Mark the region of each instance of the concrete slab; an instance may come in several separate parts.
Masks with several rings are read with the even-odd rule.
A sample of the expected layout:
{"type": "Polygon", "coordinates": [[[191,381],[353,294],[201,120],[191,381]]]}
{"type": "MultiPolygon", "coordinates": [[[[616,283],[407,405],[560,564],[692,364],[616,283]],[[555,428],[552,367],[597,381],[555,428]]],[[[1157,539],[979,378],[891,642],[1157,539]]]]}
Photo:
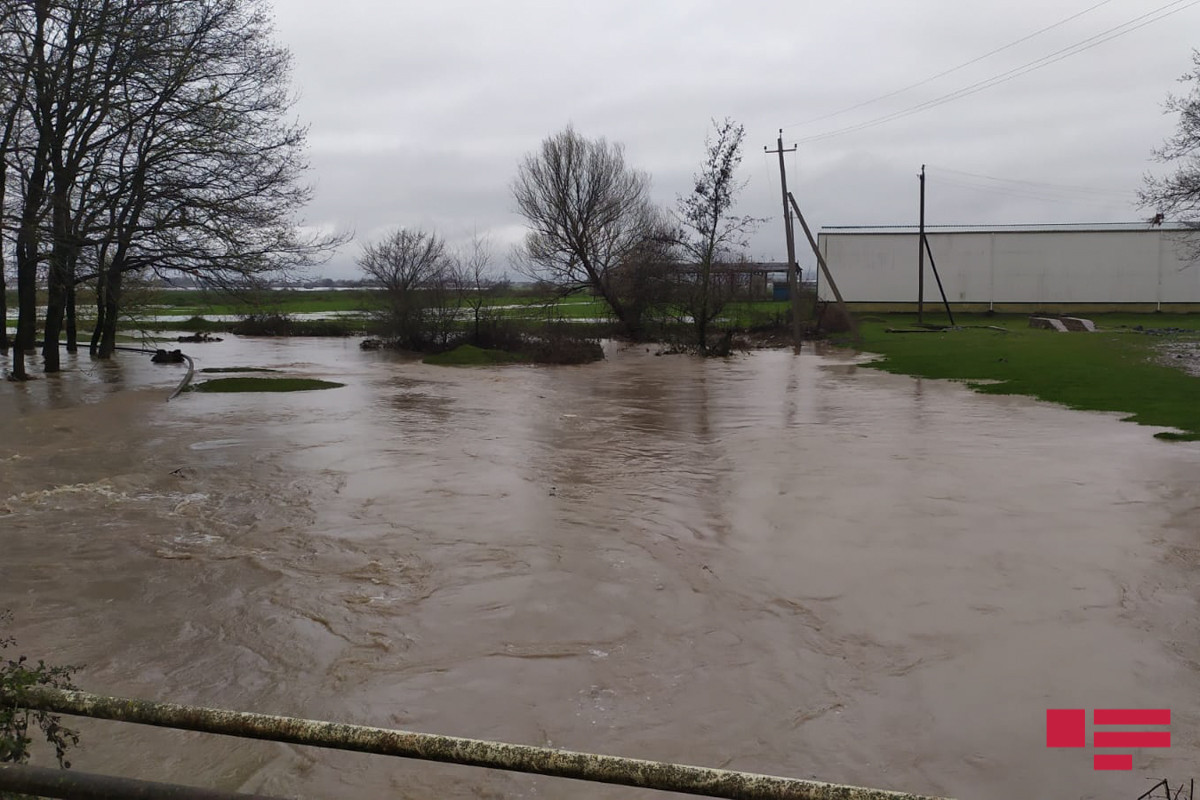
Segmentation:
{"type": "Polygon", "coordinates": [[[1064,323],[1058,319],[1046,317],[1029,317],[1029,328],[1053,330],[1067,333],[1068,329],[1064,323]]]}

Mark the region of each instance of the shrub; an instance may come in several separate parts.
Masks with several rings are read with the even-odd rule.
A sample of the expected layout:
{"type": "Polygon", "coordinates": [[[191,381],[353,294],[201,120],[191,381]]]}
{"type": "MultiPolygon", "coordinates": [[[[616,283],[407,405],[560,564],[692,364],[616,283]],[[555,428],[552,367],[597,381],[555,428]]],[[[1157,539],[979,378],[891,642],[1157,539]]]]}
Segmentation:
{"type": "Polygon", "coordinates": [[[593,362],[604,359],[603,350],[598,340],[586,338],[571,330],[566,324],[558,326],[548,326],[542,335],[530,339],[525,348],[534,362],[544,364],[576,364],[593,362]]]}
{"type": "Polygon", "coordinates": [[[231,331],[237,335],[254,336],[287,336],[292,334],[293,322],[286,314],[249,314],[232,326],[231,331]]]}
{"type": "MultiPolygon", "coordinates": [[[[67,748],[78,745],[78,732],[62,725],[60,716],[41,711],[28,710],[20,707],[21,694],[30,687],[43,686],[66,689],[74,688],[69,679],[76,667],[47,666],[42,660],[32,665],[24,655],[14,659],[0,660],[0,763],[27,763],[30,755],[29,748],[33,741],[29,734],[31,725],[40,730],[44,738],[54,749],[59,765],[64,768],[71,766],[65,757],[67,748]]],[[[0,650],[13,646],[16,641],[11,637],[0,637],[0,650]]],[[[0,614],[0,624],[9,622],[12,616],[8,611],[0,614]]]]}

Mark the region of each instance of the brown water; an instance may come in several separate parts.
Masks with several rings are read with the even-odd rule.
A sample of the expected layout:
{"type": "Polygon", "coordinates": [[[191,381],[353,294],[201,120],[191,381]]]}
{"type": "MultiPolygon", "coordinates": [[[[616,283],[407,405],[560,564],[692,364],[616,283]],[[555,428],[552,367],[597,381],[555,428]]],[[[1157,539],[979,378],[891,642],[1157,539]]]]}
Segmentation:
{"type": "MultiPolygon", "coordinates": [[[[623,349],[601,364],[567,368],[442,369],[356,348],[353,341],[230,341],[192,347],[202,366],[263,365],[349,383],[340,390],[282,395],[189,395],[162,402],[182,372],[136,356],[20,386],[0,385],[0,608],[11,607],[22,652],[84,666],[76,681],[85,690],[757,771],[969,798],[1136,798],[1156,780],[1200,777],[1200,617],[1200,446],[1157,442],[1150,429],[1018,398],[978,396],[955,384],[915,380],[859,367],[851,354],[764,352],[720,362],[623,349]],[[1090,751],[1044,748],[1046,707],[1171,707],[1173,748],[1135,751],[1133,773],[1093,773],[1090,751]]],[[[315,797],[635,797],[664,795],[567,781],[86,721],[76,767],[160,780],[315,797]]]]}

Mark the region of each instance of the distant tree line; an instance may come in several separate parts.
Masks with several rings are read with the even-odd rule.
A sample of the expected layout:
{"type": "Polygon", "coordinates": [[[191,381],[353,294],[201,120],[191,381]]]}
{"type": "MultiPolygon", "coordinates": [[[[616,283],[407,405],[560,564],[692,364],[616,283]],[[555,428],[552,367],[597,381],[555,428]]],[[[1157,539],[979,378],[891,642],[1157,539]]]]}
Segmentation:
{"type": "Polygon", "coordinates": [[[332,237],[304,233],[294,218],[311,194],[303,183],[305,128],[290,120],[289,52],[272,41],[269,8],[258,0],[27,0],[0,4],[0,320],[5,316],[5,274],[9,266],[17,280],[18,324],[14,343],[0,325],[0,349],[13,348],[11,378],[27,378],[25,358],[37,345],[37,287],[46,287],[47,305],[41,337],[45,372],[60,369],[60,338],[72,353],[77,348],[76,291],[80,286],[94,289],[97,323],[90,342],[91,353],[104,359],[113,352],[124,283],[129,275],[187,276],[204,285],[229,286],[315,261],[338,242],[332,237]]]}
{"type": "MultiPolygon", "coordinates": [[[[583,137],[571,127],[549,137],[521,161],[510,190],[530,230],[514,257],[519,271],[560,297],[584,291],[604,301],[622,334],[634,340],[661,335],[667,328],[691,331],[687,338],[703,354],[713,348],[712,328],[731,300],[746,296],[748,277],[737,269],[745,259],[746,240],[760,220],[734,214],[734,205],[742,186],[735,175],[742,156],[744,127],[728,119],[714,124],[690,192],[678,198],[674,209],[660,209],[650,200],[650,177],[627,165],[621,145],[583,137]]],[[[391,336],[401,346],[418,348],[442,345],[462,330],[462,305],[470,306],[471,341],[482,344],[483,318],[488,317],[488,253],[476,239],[466,256],[449,254],[436,231],[397,229],[364,247],[358,262],[367,278],[384,288],[391,336]]]]}

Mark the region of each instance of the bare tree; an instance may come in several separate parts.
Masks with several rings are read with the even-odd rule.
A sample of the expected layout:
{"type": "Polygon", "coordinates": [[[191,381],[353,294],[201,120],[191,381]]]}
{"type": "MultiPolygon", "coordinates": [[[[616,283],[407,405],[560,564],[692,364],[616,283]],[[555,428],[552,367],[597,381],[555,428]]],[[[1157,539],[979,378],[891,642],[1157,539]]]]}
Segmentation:
{"type": "Polygon", "coordinates": [[[431,306],[445,304],[444,295],[451,263],[444,240],[435,233],[418,229],[397,228],[385,234],[378,242],[365,244],[357,262],[367,278],[383,288],[386,305],[383,318],[391,334],[401,346],[419,348],[428,343],[431,337],[427,327],[431,306]]]}
{"type": "Polygon", "coordinates": [[[18,87],[16,135],[7,152],[8,186],[19,189],[5,215],[15,221],[19,312],[18,339],[25,348],[33,343],[35,281],[38,268],[46,267],[48,298],[43,354],[47,373],[59,369],[59,334],[66,327],[69,347],[74,347],[74,288],[80,282],[96,281],[99,320],[92,344],[93,353],[105,358],[113,350],[123,274],[145,270],[161,275],[182,273],[209,284],[228,285],[319,260],[345,238],[305,234],[294,217],[311,195],[299,181],[306,167],[303,155],[305,129],[289,118],[293,103],[288,86],[290,54],[271,40],[270,11],[264,0],[32,0],[0,11],[0,97],[18,87]]]}
{"type": "Polygon", "coordinates": [[[492,320],[492,315],[489,310],[489,305],[501,283],[494,275],[492,269],[493,254],[490,237],[475,232],[463,250],[456,259],[456,272],[461,291],[462,305],[466,307],[471,315],[472,329],[471,342],[480,346],[483,324],[492,320]]]}
{"type": "Polygon", "coordinates": [[[294,98],[289,94],[290,53],[272,41],[269,7],[261,0],[159,0],[171,37],[156,41],[145,57],[148,87],[118,109],[122,136],[115,142],[105,178],[105,219],[95,240],[100,342],[93,338],[93,352],[103,357],[112,350],[123,273],[146,268],[161,276],[183,274],[211,287],[234,288],[257,284],[262,277],[321,261],[346,236],[306,233],[296,225],[296,214],[311,198],[311,188],[302,184],[306,128],[289,119],[294,98]]]}
{"type": "MultiPolygon", "coordinates": [[[[1179,80],[1190,85],[1187,95],[1169,95],[1165,107],[1166,112],[1179,115],[1177,131],[1152,153],[1160,163],[1175,165],[1175,172],[1164,177],[1147,176],[1139,196],[1139,204],[1156,212],[1155,221],[1161,223],[1164,217],[1175,217],[1192,229],[1200,230],[1200,50],[1193,50],[1193,69],[1179,80]]],[[[1200,259],[1200,237],[1194,234],[1189,238],[1188,249],[1193,259],[1200,259]]]]}
{"type": "Polygon", "coordinates": [[[705,159],[700,170],[693,178],[693,192],[678,198],[675,215],[680,227],[679,242],[689,263],[681,282],[683,292],[682,305],[691,319],[697,344],[703,354],[708,351],[709,324],[720,314],[739,283],[730,270],[739,259],[738,252],[746,247],[748,238],[760,221],[749,216],[738,217],[731,213],[737,195],[745,184],[737,181],[735,172],[741,161],[744,127],[727,118],[719,123],[713,121],[713,131],[705,140],[705,159]]]}
{"type": "MultiPolygon", "coordinates": [[[[0,133],[0,353],[7,352],[10,345],[7,330],[7,296],[6,255],[9,246],[5,234],[10,230],[7,195],[9,175],[8,163],[17,143],[23,105],[31,72],[26,69],[13,70],[5,67],[20,59],[14,38],[3,34],[9,27],[9,21],[16,11],[15,7],[5,7],[0,13],[0,107],[3,111],[3,127],[0,133]]],[[[19,377],[24,377],[24,362],[18,368],[14,363],[14,370],[19,377]]],[[[19,351],[13,358],[24,357],[19,351]]]]}
{"type": "Polygon", "coordinates": [[[630,336],[639,334],[639,323],[618,290],[617,272],[654,232],[654,211],[648,196],[649,176],[626,165],[622,146],[601,139],[587,140],[570,127],[544,140],[538,150],[525,156],[511,187],[520,212],[531,227],[525,242],[525,254],[534,268],[534,277],[550,281],[567,292],[588,288],[603,298],[630,336]]]}

